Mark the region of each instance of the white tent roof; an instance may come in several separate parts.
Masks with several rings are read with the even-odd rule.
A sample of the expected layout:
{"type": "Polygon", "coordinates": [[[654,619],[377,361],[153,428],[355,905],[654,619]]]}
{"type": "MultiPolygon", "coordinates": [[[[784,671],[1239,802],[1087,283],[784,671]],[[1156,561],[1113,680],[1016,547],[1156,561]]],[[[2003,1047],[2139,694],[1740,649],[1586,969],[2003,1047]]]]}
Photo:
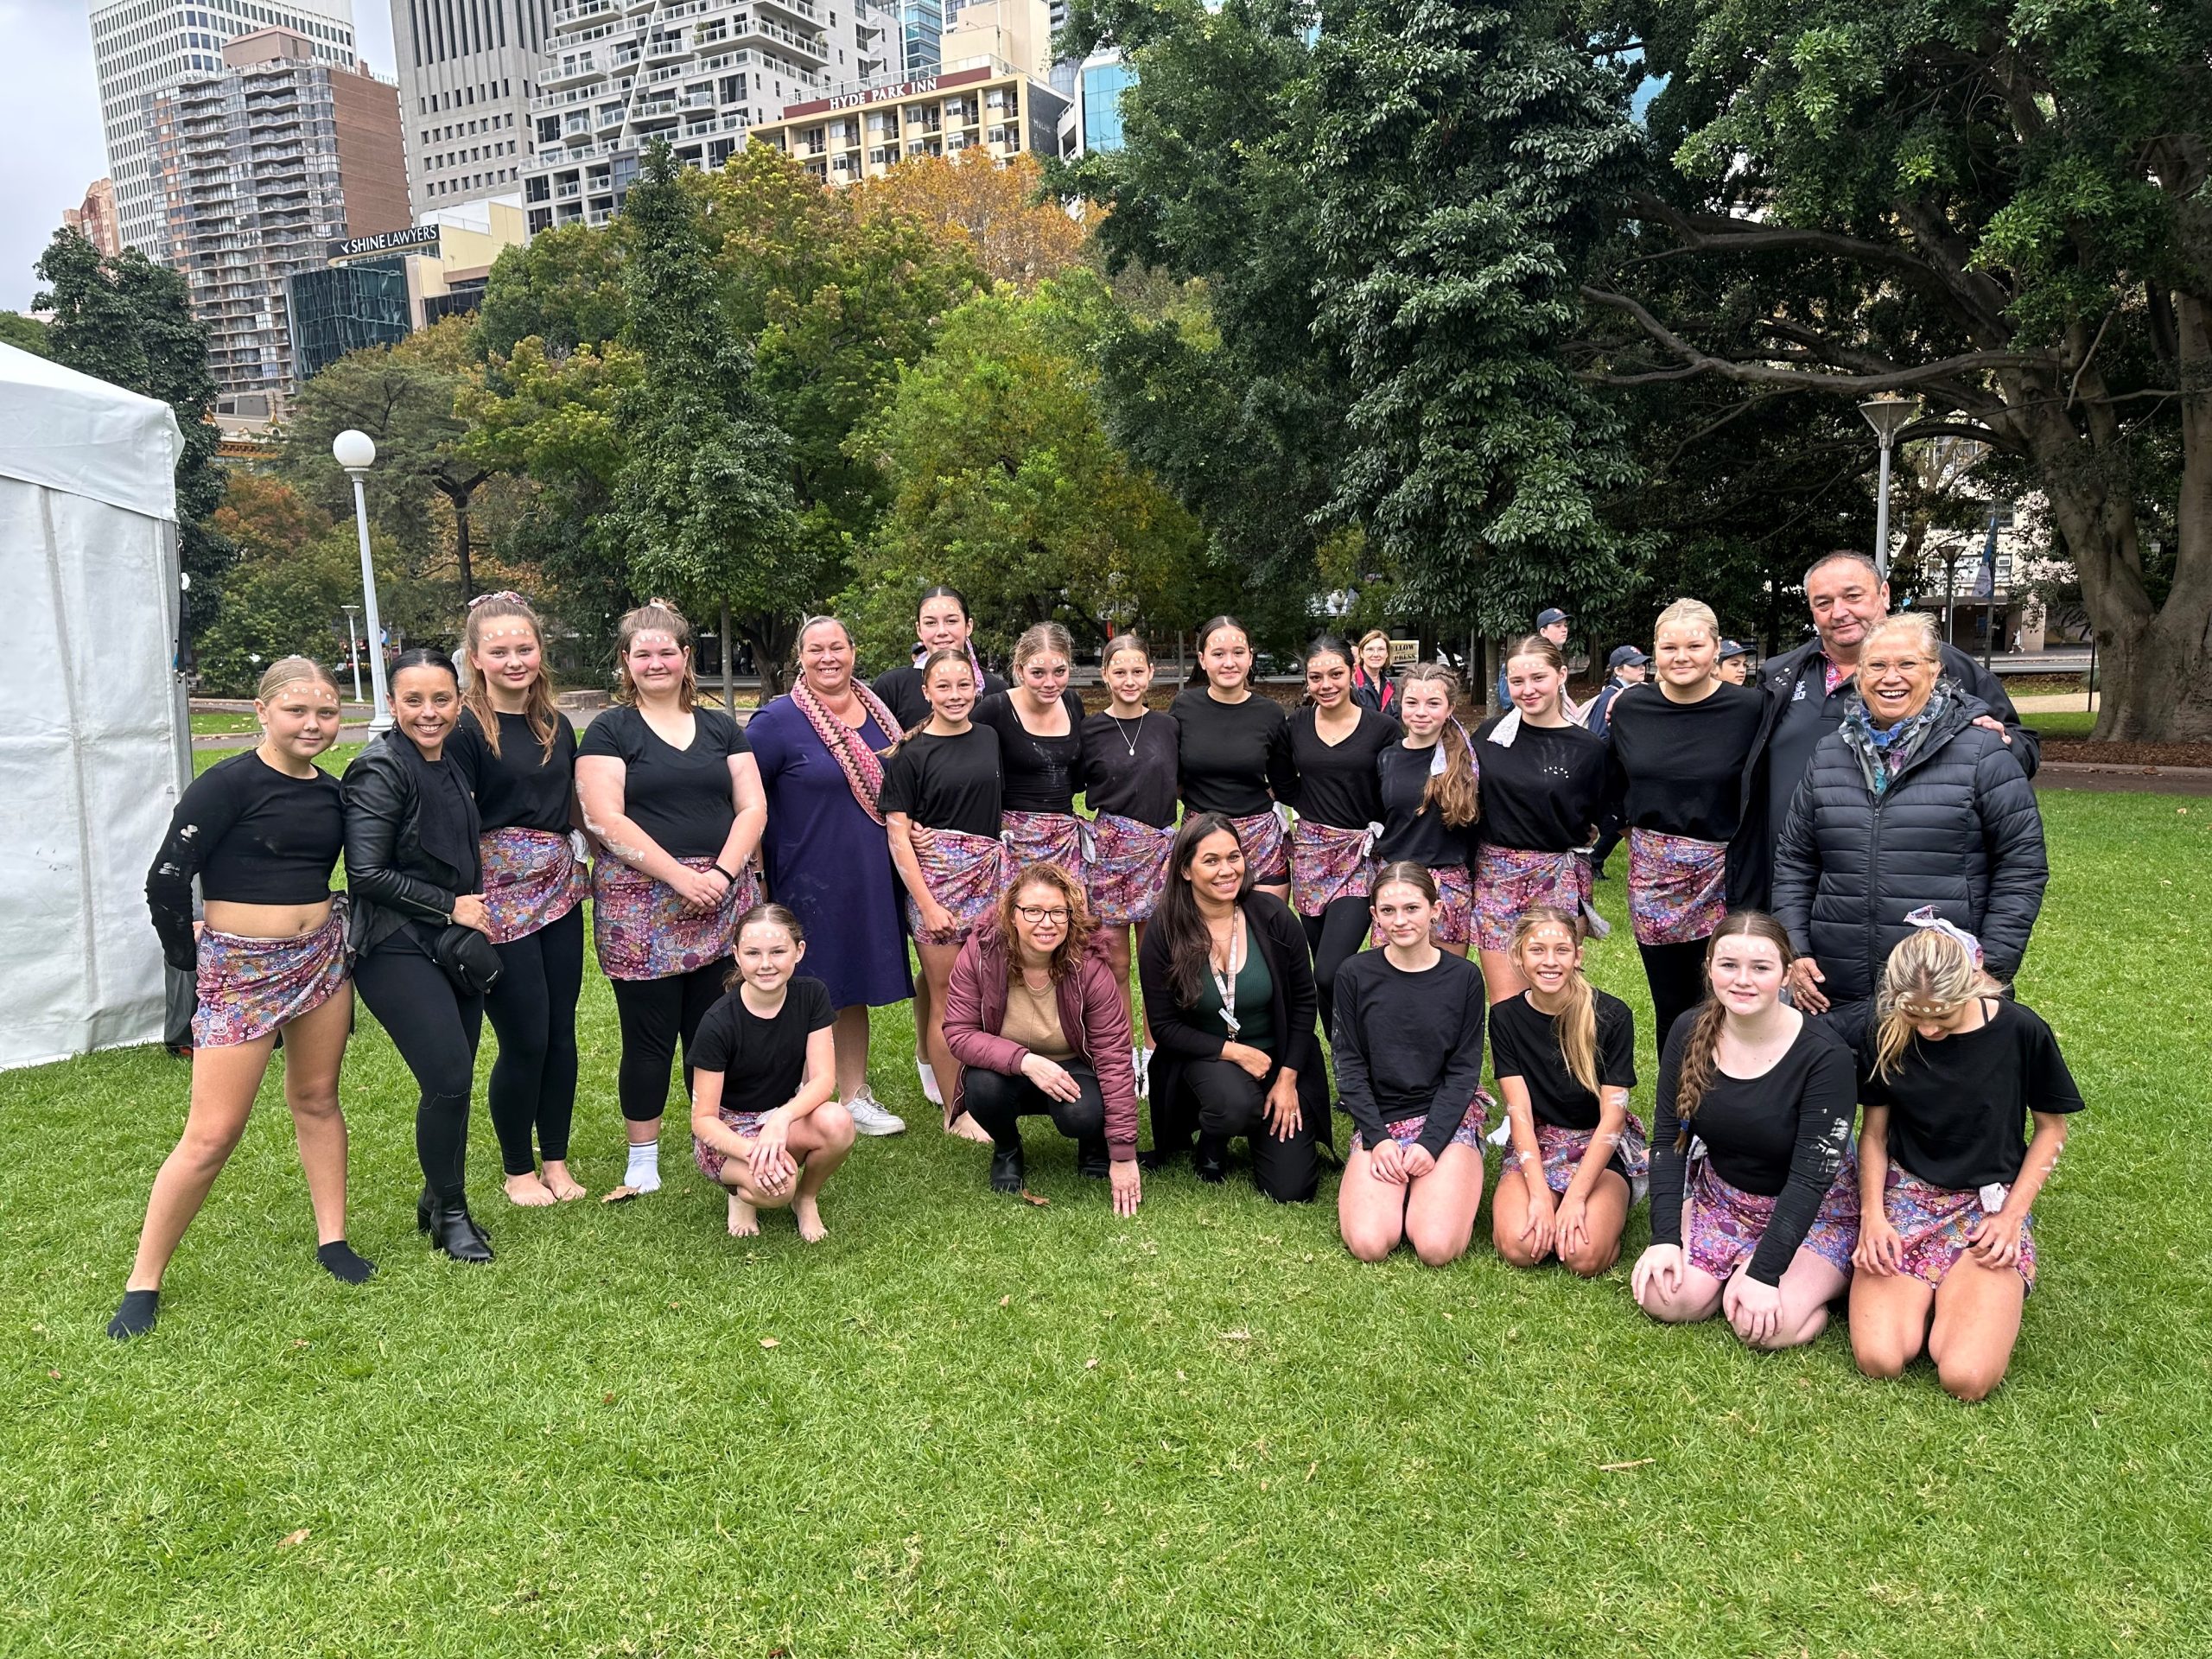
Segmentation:
{"type": "Polygon", "coordinates": [[[182,441],[169,405],[115,386],[24,351],[0,343],[0,475],[99,501],[149,517],[175,521],[175,471],[182,441]],[[168,464],[159,467],[147,464],[149,454],[167,452],[168,464]]]}

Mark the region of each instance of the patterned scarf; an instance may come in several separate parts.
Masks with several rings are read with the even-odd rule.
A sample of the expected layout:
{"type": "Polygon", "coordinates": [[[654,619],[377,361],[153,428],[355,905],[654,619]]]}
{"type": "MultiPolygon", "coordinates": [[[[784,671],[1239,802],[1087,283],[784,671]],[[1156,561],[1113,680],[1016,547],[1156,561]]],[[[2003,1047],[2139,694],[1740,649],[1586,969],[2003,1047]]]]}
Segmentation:
{"type": "Polygon", "coordinates": [[[1885,730],[1876,728],[1863,698],[1854,692],[1845,712],[1840,729],[1844,741],[1859,760],[1864,780],[1874,797],[1882,797],[1898,772],[1909,765],[1960,690],[1955,681],[1941,678],[1929,700],[1917,713],[1899,721],[1885,730]]]}
{"type": "MultiPolygon", "coordinates": [[[[885,820],[877,803],[884,777],[881,759],[864,741],[863,735],[831,714],[803,676],[795,683],[790,696],[843,772],[855,800],[875,824],[882,825],[885,820]]],[[[865,710],[886,735],[895,738],[900,731],[895,716],[866,683],[855,677],[849,684],[865,710]]]]}

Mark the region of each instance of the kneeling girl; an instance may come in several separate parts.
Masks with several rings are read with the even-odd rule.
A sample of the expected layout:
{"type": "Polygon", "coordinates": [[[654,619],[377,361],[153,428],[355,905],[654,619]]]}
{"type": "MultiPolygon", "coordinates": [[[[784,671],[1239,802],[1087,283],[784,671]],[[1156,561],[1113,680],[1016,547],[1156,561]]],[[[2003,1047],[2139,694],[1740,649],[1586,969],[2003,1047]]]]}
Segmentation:
{"type": "Polygon", "coordinates": [[[1362,1261],[1382,1261],[1402,1243],[1410,1243],[1422,1262],[1440,1267],[1458,1259],[1468,1247],[1481,1195],[1485,1101],[1480,1095],[1486,1001],[1482,974],[1472,962],[1440,949],[1432,938],[1439,891],[1432,871],[1417,862],[1387,865],[1376,878],[1370,908],[1385,945],[1352,957],[1338,972],[1332,1039],[1340,1103],[1357,1128],[1339,1191],[1339,1228],[1349,1249],[1362,1261]]]}
{"type": "Polygon", "coordinates": [[[814,1243],[827,1235],[817,1205],[822,1186],[850,1152],[855,1131],[849,1113],[837,1102],[832,1029],[836,1015],[822,981],[793,976],[806,950],[803,929],[793,913],[780,905],[760,904],[748,910],[738,923],[735,959],[727,995],[705,1014],[692,1045],[694,1152],[700,1169],[728,1192],[728,1231],[735,1237],[759,1233],[758,1210],[791,1206],[803,1241],[814,1243]]]}

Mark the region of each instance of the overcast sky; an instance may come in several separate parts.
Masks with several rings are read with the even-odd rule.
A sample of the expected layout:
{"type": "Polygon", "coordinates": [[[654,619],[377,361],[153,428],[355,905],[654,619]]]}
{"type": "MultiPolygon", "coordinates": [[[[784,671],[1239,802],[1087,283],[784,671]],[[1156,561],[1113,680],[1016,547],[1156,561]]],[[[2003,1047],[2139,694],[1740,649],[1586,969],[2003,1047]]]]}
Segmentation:
{"type": "MultiPolygon", "coordinates": [[[[88,0],[0,0],[0,309],[26,310],[38,285],[32,269],[67,209],[79,205],[86,186],[106,173],[106,162],[92,51],[88,0]]],[[[355,27],[364,55],[377,72],[390,76],[395,67],[388,0],[354,0],[355,27]]]]}

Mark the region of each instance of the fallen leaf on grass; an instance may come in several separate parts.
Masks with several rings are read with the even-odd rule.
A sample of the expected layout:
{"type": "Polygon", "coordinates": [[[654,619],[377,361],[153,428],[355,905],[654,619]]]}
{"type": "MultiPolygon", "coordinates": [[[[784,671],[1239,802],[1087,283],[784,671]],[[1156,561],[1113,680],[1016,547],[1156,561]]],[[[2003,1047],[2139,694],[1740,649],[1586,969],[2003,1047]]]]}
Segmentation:
{"type": "Polygon", "coordinates": [[[1232,1342],[1248,1342],[1251,1339],[1249,1332],[1242,1329],[1236,1329],[1219,1333],[1219,1339],[1232,1342]]]}
{"type": "Polygon", "coordinates": [[[760,1346],[765,1350],[772,1350],[777,1348],[780,1345],[779,1339],[772,1337],[765,1337],[760,1339],[760,1346]]]}
{"type": "Polygon", "coordinates": [[[1629,1461],[1611,1463],[1598,1465],[1599,1471],[1607,1472],[1618,1472],[1651,1465],[1656,1462],[1656,1459],[1646,1458],[1629,1461]]]}
{"type": "Polygon", "coordinates": [[[1306,1474],[1306,1481],[1310,1484],[1318,1469],[1318,1459],[1309,1463],[1308,1470],[1306,1474]]]}
{"type": "Polygon", "coordinates": [[[1010,1306],[1011,1299],[1010,1294],[1002,1295],[999,1301],[998,1306],[1002,1308],[1010,1306]]]}
{"type": "Polygon", "coordinates": [[[288,1548],[297,1545],[306,1541],[310,1535],[310,1529],[302,1528],[289,1534],[279,1541],[278,1548],[288,1548]]]}
{"type": "Polygon", "coordinates": [[[1096,1370],[1101,1362],[1097,1357],[1094,1357],[1086,1360],[1084,1370],[1096,1370]]]}
{"type": "Polygon", "coordinates": [[[613,1392],[607,1392],[602,1395],[602,1404],[610,1406],[615,1403],[616,1396],[613,1392]]]}
{"type": "Polygon", "coordinates": [[[1046,1198],[1033,1193],[1024,1187],[1019,1194],[1025,1203],[1036,1207],[1047,1207],[1050,1201],[1046,1198]]]}

